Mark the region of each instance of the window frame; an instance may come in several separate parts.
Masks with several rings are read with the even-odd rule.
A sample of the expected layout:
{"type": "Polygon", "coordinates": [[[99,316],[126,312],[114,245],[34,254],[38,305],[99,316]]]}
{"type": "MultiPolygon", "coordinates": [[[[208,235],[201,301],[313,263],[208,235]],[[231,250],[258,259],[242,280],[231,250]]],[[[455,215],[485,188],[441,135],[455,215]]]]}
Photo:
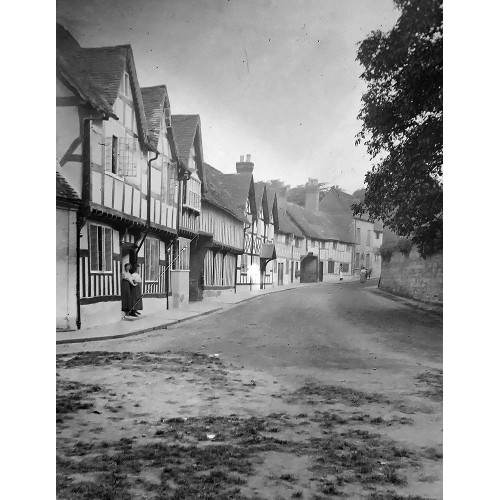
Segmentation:
{"type": "Polygon", "coordinates": [[[146,237],[145,244],[145,250],[144,281],[147,283],[155,283],[158,281],[160,273],[160,263],[159,265],[160,257],[160,241],[155,238],[150,238],[146,237]],[[151,256],[152,252],[151,251],[152,244],[154,241],[156,248],[156,252],[155,261],[152,261],[151,256]],[[157,277],[154,279],[151,278],[152,274],[157,277]],[[152,264],[155,264],[155,269],[153,270],[152,264]]]}
{"type": "Polygon", "coordinates": [[[88,235],[89,257],[89,269],[91,274],[100,274],[113,275],[113,230],[111,227],[100,224],[92,223],[88,223],[88,235]],[[100,253],[100,263],[101,267],[105,267],[108,261],[105,257],[106,249],[106,232],[109,232],[110,237],[109,254],[109,259],[110,269],[97,269],[92,265],[95,264],[94,259],[92,256],[92,234],[91,227],[97,227],[97,244],[98,262],[100,253]],[[101,240],[99,243],[99,230],[102,232],[101,240]]]}

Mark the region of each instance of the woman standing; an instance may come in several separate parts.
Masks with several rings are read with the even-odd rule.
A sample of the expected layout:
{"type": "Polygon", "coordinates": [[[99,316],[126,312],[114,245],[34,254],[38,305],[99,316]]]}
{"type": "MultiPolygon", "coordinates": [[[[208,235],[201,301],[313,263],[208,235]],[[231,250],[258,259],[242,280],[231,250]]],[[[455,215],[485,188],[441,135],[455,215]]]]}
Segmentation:
{"type": "Polygon", "coordinates": [[[132,281],[133,285],[131,291],[132,305],[131,303],[132,310],[132,314],[135,316],[139,316],[141,313],[138,311],[143,309],[142,296],[142,289],[141,282],[142,284],[142,279],[140,275],[140,266],[141,265],[137,264],[131,276],[132,281]]]}
{"type": "Polygon", "coordinates": [[[362,266],[360,272],[360,282],[362,283],[366,282],[366,276],[367,272],[364,266],[362,266]]]}
{"type": "Polygon", "coordinates": [[[122,273],[121,287],[122,305],[122,311],[125,312],[125,316],[131,315],[131,309],[133,305],[132,298],[132,290],[134,287],[134,283],[130,272],[131,266],[129,262],[124,265],[124,269],[122,273]]]}

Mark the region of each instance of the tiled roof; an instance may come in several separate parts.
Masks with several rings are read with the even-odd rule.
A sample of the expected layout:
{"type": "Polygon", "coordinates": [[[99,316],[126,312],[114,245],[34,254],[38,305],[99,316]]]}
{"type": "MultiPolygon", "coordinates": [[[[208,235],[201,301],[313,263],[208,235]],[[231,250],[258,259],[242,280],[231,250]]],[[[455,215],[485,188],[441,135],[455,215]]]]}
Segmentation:
{"type": "Polygon", "coordinates": [[[277,203],[278,215],[278,219],[279,220],[275,221],[275,226],[279,232],[288,234],[292,234],[298,237],[304,237],[303,233],[297,225],[293,222],[289,216],[286,211],[286,202],[282,199],[278,198],[277,203]]]}
{"type": "Polygon", "coordinates": [[[58,72],[70,87],[86,102],[96,109],[101,111],[110,116],[117,118],[113,111],[112,107],[104,96],[105,92],[103,88],[95,81],[84,67],[78,57],[81,50],[80,45],[62,25],[57,24],[56,61],[56,67],[58,72]]]}
{"type": "Polygon", "coordinates": [[[76,192],[66,180],[63,175],[56,171],[56,197],[63,198],[68,200],[79,201],[80,199],[76,192]]]}
{"type": "Polygon", "coordinates": [[[324,213],[307,209],[295,204],[286,203],[286,212],[292,219],[308,237],[321,240],[335,240],[350,243],[354,243],[350,235],[349,228],[350,217],[342,214],[332,217],[324,213]]]}
{"type": "Polygon", "coordinates": [[[167,88],[164,84],[152,87],[145,87],[141,88],[141,91],[144,107],[151,143],[157,148],[162,120],[164,113],[164,106],[165,98],[167,101],[167,107],[169,107],[167,88]]]}
{"type": "Polygon", "coordinates": [[[178,157],[182,165],[186,169],[188,169],[189,159],[191,147],[193,146],[197,130],[200,123],[200,119],[199,115],[172,115],[172,128],[173,128],[178,157]]]}
{"type": "Polygon", "coordinates": [[[132,49],[130,45],[125,45],[91,48],[82,48],[70,34],[62,26],[58,25],[58,41],[65,42],[66,52],[71,54],[71,59],[68,63],[70,68],[74,67],[95,82],[95,88],[99,93],[100,98],[106,102],[112,107],[117,97],[124,72],[128,71],[132,91],[136,105],[136,117],[138,125],[139,137],[142,143],[149,145],[148,131],[142,98],[134,62],[132,49]]]}
{"type": "Polygon", "coordinates": [[[249,198],[251,209],[254,214],[258,213],[255,200],[253,175],[249,173],[240,173],[238,174],[224,174],[224,181],[228,187],[228,191],[234,202],[243,213],[246,213],[246,203],[249,198]]]}
{"type": "Polygon", "coordinates": [[[267,191],[266,182],[258,181],[260,182],[254,182],[255,197],[257,208],[258,213],[262,205],[264,212],[264,217],[268,220],[269,214],[272,210],[272,206],[268,206],[267,191]]]}
{"type": "MultiPolygon", "coordinates": [[[[360,200],[336,188],[332,187],[319,204],[319,210],[330,215],[341,215],[350,217],[354,217],[351,206],[360,200]]],[[[378,231],[382,231],[382,223],[377,220],[374,223],[374,230],[378,231]]],[[[368,215],[364,214],[364,215],[355,217],[365,221],[369,221],[368,215]]]]}
{"type": "Polygon", "coordinates": [[[229,213],[242,222],[246,222],[245,206],[242,211],[233,198],[231,190],[233,184],[228,184],[223,173],[206,163],[203,164],[204,187],[204,191],[202,195],[202,199],[209,203],[218,207],[229,213]]]}

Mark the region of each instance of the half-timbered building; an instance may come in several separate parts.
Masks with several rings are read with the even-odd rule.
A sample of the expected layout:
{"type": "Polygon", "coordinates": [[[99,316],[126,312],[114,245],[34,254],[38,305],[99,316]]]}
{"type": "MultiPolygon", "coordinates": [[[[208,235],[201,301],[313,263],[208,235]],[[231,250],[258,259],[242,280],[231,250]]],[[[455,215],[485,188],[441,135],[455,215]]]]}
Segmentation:
{"type": "Polygon", "coordinates": [[[200,242],[199,236],[201,216],[201,198],[203,175],[203,153],[201,133],[201,123],[199,115],[172,115],[172,124],[179,163],[183,171],[180,179],[179,194],[179,206],[178,237],[177,242],[174,247],[174,258],[172,275],[173,285],[177,291],[175,299],[179,306],[187,305],[189,301],[202,300],[202,284],[197,272],[190,273],[191,265],[195,266],[198,261],[197,253],[200,242]]]}
{"type": "Polygon", "coordinates": [[[59,163],[56,167],[56,300],[56,329],[61,330],[75,330],[79,321],[78,302],[76,291],[78,283],[77,256],[77,251],[79,244],[79,236],[77,232],[78,220],[78,211],[81,201],[78,195],[59,171],[59,163]]]}
{"type": "Polygon", "coordinates": [[[383,235],[383,225],[379,220],[371,221],[367,215],[358,216],[354,216],[351,206],[360,200],[342,191],[336,187],[332,187],[322,200],[319,203],[319,209],[330,217],[342,217],[350,219],[349,228],[350,239],[355,241],[355,245],[352,256],[351,269],[353,273],[358,274],[361,267],[372,268],[372,277],[379,277],[381,270],[381,261],[379,249],[382,243],[383,235]]]}
{"type": "Polygon", "coordinates": [[[305,236],[305,245],[302,250],[301,257],[301,282],[329,281],[333,279],[334,274],[338,274],[338,271],[341,267],[345,274],[350,274],[354,240],[350,237],[349,226],[350,222],[348,217],[330,217],[321,212],[302,207],[292,203],[286,203],[286,212],[295,225],[299,227],[301,231],[305,236]]]}
{"type": "Polygon", "coordinates": [[[78,228],[79,240],[78,260],[80,325],[86,327],[117,321],[121,316],[121,270],[124,263],[140,264],[143,279],[144,307],[146,311],[167,309],[168,275],[165,271],[167,264],[167,250],[176,230],[160,223],[167,221],[169,204],[163,199],[151,198],[150,191],[169,189],[161,184],[168,181],[168,176],[160,176],[160,185],[152,186],[150,172],[152,160],[159,155],[148,134],[148,126],[131,48],[129,45],[83,49],[67,30],[58,25],[57,33],[57,158],[61,167],[61,172],[71,184],[81,199],[78,228]]]}
{"type": "Polygon", "coordinates": [[[229,291],[236,292],[236,267],[238,256],[243,255],[245,229],[247,221],[247,215],[244,207],[237,204],[232,195],[231,188],[232,184],[226,182],[226,174],[205,163],[204,165],[200,243],[197,266],[202,277],[204,295],[209,296],[217,295],[229,291]]]}
{"type": "Polygon", "coordinates": [[[260,280],[259,284],[260,288],[266,288],[274,286],[275,283],[273,269],[274,262],[276,261],[276,252],[274,242],[274,217],[273,213],[275,197],[274,193],[268,193],[268,186],[263,182],[254,182],[256,205],[258,210],[257,229],[255,237],[256,239],[256,247],[260,249],[259,255],[260,259],[259,263],[260,269],[260,280]]]}
{"type": "MultiPolygon", "coordinates": [[[[161,230],[166,227],[174,234],[178,233],[181,195],[180,189],[185,177],[190,174],[188,166],[178,160],[177,147],[174,138],[168,93],[165,85],[141,88],[151,144],[158,150],[158,156],[154,155],[150,167],[151,185],[150,194],[151,202],[151,228],[155,230],[161,230]]],[[[188,302],[188,279],[182,279],[189,271],[189,244],[184,242],[183,238],[174,237],[169,240],[166,250],[166,269],[161,269],[161,273],[166,273],[166,285],[170,308],[179,308],[188,302]],[[182,252],[183,245],[188,248],[182,252]]]]}
{"type": "Polygon", "coordinates": [[[305,240],[304,235],[298,226],[292,220],[286,211],[286,202],[284,197],[280,195],[276,197],[275,235],[276,261],[274,265],[275,281],[278,286],[291,284],[300,281],[300,266],[301,256],[305,248],[305,240]]]}

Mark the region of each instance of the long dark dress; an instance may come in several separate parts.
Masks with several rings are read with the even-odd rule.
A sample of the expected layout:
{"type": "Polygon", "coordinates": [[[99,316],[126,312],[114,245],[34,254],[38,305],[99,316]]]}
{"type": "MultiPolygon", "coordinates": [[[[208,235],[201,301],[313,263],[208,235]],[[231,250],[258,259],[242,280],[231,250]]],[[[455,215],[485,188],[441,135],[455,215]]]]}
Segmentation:
{"type": "Polygon", "coordinates": [[[130,286],[131,292],[131,299],[132,303],[131,305],[132,309],[136,311],[139,310],[143,310],[142,295],[142,287],[141,283],[138,283],[134,286],[130,286]]]}
{"type": "Polygon", "coordinates": [[[122,278],[121,285],[122,308],[122,312],[123,311],[127,313],[131,310],[133,304],[132,299],[132,293],[131,289],[133,288],[129,281],[126,279],[122,278]]]}

